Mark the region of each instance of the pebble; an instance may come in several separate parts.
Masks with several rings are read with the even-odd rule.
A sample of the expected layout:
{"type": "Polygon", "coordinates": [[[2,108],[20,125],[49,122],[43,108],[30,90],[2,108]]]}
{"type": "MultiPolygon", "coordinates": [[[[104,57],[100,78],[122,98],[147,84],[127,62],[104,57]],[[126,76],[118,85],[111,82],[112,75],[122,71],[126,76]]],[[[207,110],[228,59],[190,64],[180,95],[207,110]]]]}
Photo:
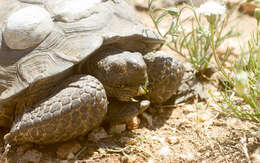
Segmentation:
{"type": "Polygon", "coordinates": [[[136,145],[137,144],[136,140],[128,137],[121,137],[119,140],[119,142],[123,145],[136,145]]]}
{"type": "Polygon", "coordinates": [[[188,113],[195,112],[196,110],[193,105],[189,104],[187,104],[187,105],[183,107],[183,113],[187,114],[188,113]]]}
{"type": "Polygon", "coordinates": [[[226,122],[228,126],[228,127],[236,129],[243,129],[244,125],[243,123],[245,123],[240,120],[241,119],[235,118],[228,118],[226,122]]]}
{"type": "Polygon", "coordinates": [[[186,161],[191,162],[196,160],[196,158],[194,154],[192,153],[186,153],[184,154],[180,154],[180,158],[186,161]]]}
{"type": "Polygon", "coordinates": [[[248,137],[248,142],[249,144],[253,144],[255,141],[256,140],[252,137],[250,137],[249,139],[248,137]]]}
{"type": "Polygon", "coordinates": [[[126,129],[126,124],[113,124],[115,125],[111,125],[109,129],[109,133],[112,134],[119,134],[125,131],[126,129]]]}
{"type": "Polygon", "coordinates": [[[202,113],[199,117],[199,119],[201,122],[205,122],[211,119],[212,118],[212,114],[209,112],[206,112],[202,113]]]}
{"type": "Polygon", "coordinates": [[[258,131],[253,131],[252,134],[253,135],[258,138],[260,138],[260,129],[256,130],[258,131]]]}
{"type": "Polygon", "coordinates": [[[212,114],[209,112],[202,112],[196,113],[192,112],[194,113],[189,113],[187,116],[188,119],[192,121],[194,120],[198,120],[200,122],[204,122],[210,120],[212,118],[212,114]]]}
{"type": "Polygon", "coordinates": [[[154,163],[154,160],[153,159],[149,159],[147,163],[154,163]]]}
{"type": "Polygon", "coordinates": [[[153,135],[152,139],[158,142],[163,144],[164,142],[165,144],[165,138],[164,137],[154,136],[153,135]]]}
{"type": "Polygon", "coordinates": [[[120,162],[125,163],[135,163],[137,159],[136,156],[132,155],[127,155],[129,156],[123,156],[120,158],[120,162]]]}
{"type": "Polygon", "coordinates": [[[98,151],[100,154],[105,155],[106,154],[106,150],[103,148],[99,148],[98,151]]]}
{"type": "Polygon", "coordinates": [[[163,146],[160,150],[159,148],[158,154],[162,156],[166,156],[170,155],[172,151],[171,150],[169,147],[170,146],[163,146]]]}
{"type": "Polygon", "coordinates": [[[226,123],[221,120],[214,120],[213,123],[214,126],[226,126],[226,123]]]}
{"type": "Polygon", "coordinates": [[[104,128],[100,127],[95,129],[90,133],[88,135],[88,140],[93,142],[97,142],[102,139],[110,137],[107,133],[104,128]]]}
{"type": "Polygon", "coordinates": [[[56,152],[57,155],[59,159],[72,159],[77,152],[79,152],[82,147],[77,141],[70,141],[72,142],[67,142],[58,147],[57,151],[56,152]]]}
{"type": "Polygon", "coordinates": [[[167,137],[167,139],[166,139],[169,144],[178,144],[180,141],[178,137],[176,136],[170,136],[172,137],[167,137]]]}
{"type": "Polygon", "coordinates": [[[254,153],[253,153],[251,157],[252,157],[253,162],[257,163],[260,162],[260,147],[256,149],[254,153]]]}

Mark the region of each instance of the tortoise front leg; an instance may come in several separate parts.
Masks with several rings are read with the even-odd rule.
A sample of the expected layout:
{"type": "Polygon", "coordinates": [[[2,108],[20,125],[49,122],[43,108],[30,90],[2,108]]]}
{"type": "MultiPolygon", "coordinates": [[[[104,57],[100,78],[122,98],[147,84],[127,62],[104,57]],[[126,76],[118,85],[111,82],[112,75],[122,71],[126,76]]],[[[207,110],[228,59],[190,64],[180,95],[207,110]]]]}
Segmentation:
{"type": "Polygon", "coordinates": [[[4,138],[7,144],[21,144],[29,142],[40,144],[48,144],[67,140],[85,134],[92,129],[101,124],[107,111],[107,98],[102,84],[95,78],[89,75],[85,76],[74,76],[63,83],[63,89],[52,96],[46,99],[35,106],[27,109],[24,113],[16,117],[13,125],[9,133],[4,138]]]}
{"type": "Polygon", "coordinates": [[[153,52],[149,53],[144,56],[144,60],[147,66],[147,72],[149,81],[148,90],[148,96],[150,99],[152,103],[163,103],[170,99],[173,95],[177,93],[178,88],[180,85],[183,77],[184,71],[183,63],[173,56],[173,55],[165,53],[159,51],[157,52],[153,52]]]}

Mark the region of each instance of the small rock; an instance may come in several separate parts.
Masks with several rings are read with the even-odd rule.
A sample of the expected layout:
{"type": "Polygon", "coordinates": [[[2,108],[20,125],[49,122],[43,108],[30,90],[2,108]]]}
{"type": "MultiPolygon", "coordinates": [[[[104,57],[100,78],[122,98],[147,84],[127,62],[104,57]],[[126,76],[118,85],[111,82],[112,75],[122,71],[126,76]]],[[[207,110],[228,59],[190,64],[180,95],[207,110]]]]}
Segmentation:
{"type": "Polygon", "coordinates": [[[130,139],[129,137],[121,137],[119,140],[120,143],[123,144],[127,144],[130,139]]]}
{"type": "Polygon", "coordinates": [[[249,138],[248,139],[248,144],[253,144],[255,141],[256,140],[252,137],[251,137],[249,138]]]}
{"type": "Polygon", "coordinates": [[[160,150],[159,148],[158,154],[162,156],[166,156],[170,155],[172,151],[171,150],[168,146],[163,146],[160,150]]]}
{"type": "Polygon", "coordinates": [[[258,138],[260,138],[260,129],[259,129],[256,131],[252,132],[252,136],[253,135],[258,138]]]}
{"type": "Polygon", "coordinates": [[[104,128],[100,127],[95,129],[92,131],[92,132],[88,134],[88,140],[93,142],[97,142],[102,139],[106,138],[110,137],[109,136],[105,130],[104,128]]]}
{"type": "Polygon", "coordinates": [[[190,113],[196,111],[196,110],[193,105],[189,104],[187,104],[187,105],[183,107],[183,113],[188,114],[186,113],[190,113]]]}
{"type": "Polygon", "coordinates": [[[99,147],[98,152],[103,155],[106,154],[106,150],[104,148],[100,148],[99,147]]]}
{"type": "Polygon", "coordinates": [[[137,159],[135,155],[130,155],[129,157],[129,161],[127,162],[132,163],[136,163],[137,159]]]}
{"type": "Polygon", "coordinates": [[[256,149],[254,153],[253,153],[251,157],[252,157],[252,161],[256,163],[260,162],[260,148],[256,149]]]}
{"type": "Polygon", "coordinates": [[[243,122],[239,119],[235,118],[228,118],[226,124],[227,122],[228,127],[230,127],[236,129],[241,129],[245,126],[243,126],[243,122]]]}
{"type": "Polygon", "coordinates": [[[226,155],[225,157],[228,159],[232,158],[231,157],[231,155],[226,155]]]}
{"type": "Polygon", "coordinates": [[[58,158],[63,159],[68,159],[72,157],[72,153],[74,158],[74,154],[75,154],[82,148],[80,144],[78,142],[74,141],[71,142],[67,142],[63,144],[57,149],[56,153],[58,157],[58,158]]]}
{"type": "Polygon", "coordinates": [[[124,156],[120,158],[120,161],[123,163],[135,163],[137,159],[136,156],[132,155],[127,155],[129,156],[124,156]]]}
{"type": "Polygon", "coordinates": [[[180,158],[188,162],[192,162],[196,160],[196,158],[194,154],[192,153],[186,153],[184,154],[180,154],[180,158]]]}
{"type": "Polygon", "coordinates": [[[128,137],[121,137],[119,140],[120,143],[124,145],[135,145],[137,143],[135,139],[132,139],[128,137]]]}
{"type": "Polygon", "coordinates": [[[209,112],[206,112],[202,113],[200,116],[199,114],[199,119],[201,122],[205,122],[211,119],[212,118],[212,114],[209,112]]]}
{"type": "Polygon", "coordinates": [[[167,137],[167,142],[171,144],[178,144],[179,142],[179,138],[176,136],[170,136],[172,137],[167,137]]]}
{"type": "Polygon", "coordinates": [[[214,119],[213,124],[215,126],[226,126],[226,123],[221,120],[217,120],[219,119],[215,120],[214,119]]]}
{"type": "Polygon", "coordinates": [[[189,113],[187,116],[188,119],[192,121],[192,120],[196,120],[200,122],[205,122],[209,120],[210,120],[210,119],[212,116],[213,115],[209,112],[197,112],[199,113],[195,112],[197,113],[192,112],[194,113],[189,113]]]}
{"type": "Polygon", "coordinates": [[[22,162],[38,163],[40,162],[42,155],[42,153],[36,150],[30,150],[28,151],[23,155],[21,161],[22,159],[22,162]]]}
{"type": "Polygon", "coordinates": [[[242,144],[246,144],[247,142],[247,138],[246,137],[242,137],[241,136],[240,141],[242,144]]]}
{"type": "Polygon", "coordinates": [[[130,120],[132,121],[127,122],[127,127],[129,130],[133,130],[138,128],[141,122],[139,118],[138,117],[134,117],[130,120]]]}
{"type": "Polygon", "coordinates": [[[154,160],[153,159],[149,159],[147,163],[154,163],[154,160]]]}
{"type": "Polygon", "coordinates": [[[125,131],[126,129],[126,124],[116,124],[111,126],[110,125],[109,132],[109,133],[114,134],[119,134],[125,131]]]}
{"type": "Polygon", "coordinates": [[[209,151],[207,151],[206,153],[205,151],[205,156],[207,157],[211,157],[209,156],[211,155],[209,151]]]}
{"type": "Polygon", "coordinates": [[[153,120],[151,115],[147,113],[144,112],[142,115],[142,116],[147,122],[150,127],[154,126],[153,125],[153,120]]]}
{"type": "Polygon", "coordinates": [[[162,144],[165,143],[165,138],[164,137],[154,136],[153,135],[152,139],[162,144]]]}
{"type": "Polygon", "coordinates": [[[192,112],[194,113],[190,113],[187,115],[187,119],[191,121],[198,119],[198,117],[197,113],[192,112]]]}

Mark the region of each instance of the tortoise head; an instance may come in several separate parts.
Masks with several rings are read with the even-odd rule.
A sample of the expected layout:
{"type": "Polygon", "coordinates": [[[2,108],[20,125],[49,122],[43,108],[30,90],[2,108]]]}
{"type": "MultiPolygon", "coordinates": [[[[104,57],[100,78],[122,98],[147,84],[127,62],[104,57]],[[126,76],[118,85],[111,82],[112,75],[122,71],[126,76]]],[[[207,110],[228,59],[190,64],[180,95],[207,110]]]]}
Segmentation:
{"type": "Polygon", "coordinates": [[[127,51],[123,51],[116,49],[112,49],[110,48],[103,51],[99,51],[97,55],[93,55],[94,59],[90,59],[92,63],[88,63],[85,65],[95,65],[88,68],[90,72],[89,73],[96,77],[101,81],[105,88],[108,96],[117,98],[121,101],[130,101],[133,97],[142,95],[146,93],[146,88],[148,81],[147,68],[142,56],[141,53],[137,52],[132,53],[127,51]]]}

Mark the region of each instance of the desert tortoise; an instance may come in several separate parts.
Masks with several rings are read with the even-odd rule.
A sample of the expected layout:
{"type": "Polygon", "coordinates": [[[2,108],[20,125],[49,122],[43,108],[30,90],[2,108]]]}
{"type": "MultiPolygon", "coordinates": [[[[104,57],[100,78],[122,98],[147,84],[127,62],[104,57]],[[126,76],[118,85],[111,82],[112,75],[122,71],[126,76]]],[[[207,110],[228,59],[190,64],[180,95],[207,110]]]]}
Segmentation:
{"type": "MultiPolygon", "coordinates": [[[[146,28],[140,21],[130,6],[122,0],[9,0],[0,2],[0,91],[0,126],[11,128],[9,133],[4,137],[6,143],[19,144],[29,142],[41,144],[47,144],[70,139],[86,133],[101,124],[107,112],[108,97],[122,101],[131,101],[134,97],[144,95],[150,90],[147,96],[153,103],[162,103],[171,97],[176,91],[183,74],[182,65],[171,56],[163,53],[154,54],[149,52],[159,47],[164,41],[158,34],[146,28]]],[[[117,112],[112,111],[112,115],[117,112]]]]}

